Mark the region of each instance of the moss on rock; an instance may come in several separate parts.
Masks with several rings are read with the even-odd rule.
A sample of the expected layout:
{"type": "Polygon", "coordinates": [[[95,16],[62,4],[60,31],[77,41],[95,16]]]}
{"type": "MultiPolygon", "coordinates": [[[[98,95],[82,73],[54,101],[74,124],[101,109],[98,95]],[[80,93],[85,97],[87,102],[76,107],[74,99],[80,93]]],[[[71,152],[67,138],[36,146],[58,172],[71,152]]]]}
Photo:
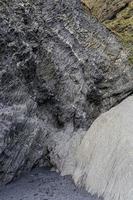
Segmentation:
{"type": "Polygon", "coordinates": [[[131,0],[87,0],[82,0],[83,3],[91,10],[92,14],[96,16],[103,24],[115,34],[119,37],[123,44],[128,48],[129,52],[129,60],[132,64],[133,62],[133,1],[131,0]]]}
{"type": "Polygon", "coordinates": [[[133,2],[130,2],[127,7],[117,14],[116,18],[111,20],[106,20],[104,23],[110,30],[120,37],[120,38],[126,47],[129,48],[130,52],[129,61],[131,61],[133,63],[133,32],[133,2]]]}
{"type": "Polygon", "coordinates": [[[105,20],[113,18],[117,13],[129,5],[127,4],[129,3],[133,0],[80,0],[88,7],[89,7],[93,15],[94,15],[99,19],[101,20],[99,21],[105,21],[105,20]]]}

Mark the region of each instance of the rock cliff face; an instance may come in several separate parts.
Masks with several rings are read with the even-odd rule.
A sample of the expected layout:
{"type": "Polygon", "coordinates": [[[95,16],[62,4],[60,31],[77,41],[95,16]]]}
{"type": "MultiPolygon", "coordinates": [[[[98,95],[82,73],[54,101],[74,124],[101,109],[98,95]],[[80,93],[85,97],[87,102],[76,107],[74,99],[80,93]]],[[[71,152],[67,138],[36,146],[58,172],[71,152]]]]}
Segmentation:
{"type": "Polygon", "coordinates": [[[133,62],[133,47],[132,49],[133,43],[133,1],[131,0],[113,0],[115,1],[109,0],[82,0],[83,3],[90,9],[92,14],[96,16],[100,21],[104,23],[107,27],[108,28],[120,38],[123,43],[128,49],[130,51],[129,60],[132,64],[133,62]]]}
{"type": "Polygon", "coordinates": [[[102,25],[88,13],[84,10],[78,0],[47,0],[49,1],[39,0],[35,1],[29,0],[0,0],[0,182],[9,182],[18,174],[35,166],[46,165],[50,163],[65,173],[64,164],[67,161],[70,165],[70,169],[73,164],[73,157],[76,146],[79,144],[84,132],[101,113],[109,109],[131,94],[133,91],[133,66],[128,63],[128,54],[114,36],[102,25]]]}
{"type": "Polygon", "coordinates": [[[117,14],[123,10],[127,7],[128,7],[130,2],[132,2],[132,0],[112,0],[114,1],[110,0],[81,0],[84,4],[88,6],[88,7],[91,11],[93,15],[97,16],[100,21],[111,20],[115,18],[117,14]]]}

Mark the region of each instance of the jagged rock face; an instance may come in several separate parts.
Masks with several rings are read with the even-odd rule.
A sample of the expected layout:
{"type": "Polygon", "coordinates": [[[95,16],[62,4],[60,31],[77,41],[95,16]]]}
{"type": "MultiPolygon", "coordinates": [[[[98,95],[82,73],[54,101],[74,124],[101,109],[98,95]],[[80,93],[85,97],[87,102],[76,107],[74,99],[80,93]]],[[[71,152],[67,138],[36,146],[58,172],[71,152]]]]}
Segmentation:
{"type": "Polygon", "coordinates": [[[92,14],[96,16],[100,21],[104,23],[107,28],[108,28],[120,38],[123,43],[128,49],[130,51],[129,60],[132,64],[133,62],[133,47],[132,49],[133,43],[133,1],[131,0],[114,0],[116,1],[108,0],[82,0],[83,3],[91,10],[92,14]]]}
{"type": "Polygon", "coordinates": [[[121,10],[125,9],[132,0],[112,0],[114,1],[110,0],[80,0],[89,7],[93,14],[97,16],[100,21],[110,20],[116,17],[116,16],[121,10]]]}
{"type": "MultiPolygon", "coordinates": [[[[0,182],[9,182],[17,175],[23,171],[31,168],[36,165],[45,165],[49,160],[61,169],[62,163],[62,157],[59,158],[55,150],[59,142],[63,149],[63,141],[71,140],[72,136],[76,134],[77,140],[77,145],[82,137],[81,130],[86,130],[92,123],[100,113],[107,110],[132,93],[133,89],[133,84],[132,80],[133,74],[133,66],[128,64],[127,53],[116,39],[105,27],[101,25],[89,14],[84,11],[81,6],[79,1],[72,1],[51,0],[47,1],[39,0],[35,2],[31,0],[28,1],[24,0],[19,1],[15,0],[7,1],[0,1],[0,100],[0,136],[1,140],[0,147],[0,182]]],[[[71,141],[71,145],[66,145],[66,159],[69,147],[74,148],[71,141]]]]}

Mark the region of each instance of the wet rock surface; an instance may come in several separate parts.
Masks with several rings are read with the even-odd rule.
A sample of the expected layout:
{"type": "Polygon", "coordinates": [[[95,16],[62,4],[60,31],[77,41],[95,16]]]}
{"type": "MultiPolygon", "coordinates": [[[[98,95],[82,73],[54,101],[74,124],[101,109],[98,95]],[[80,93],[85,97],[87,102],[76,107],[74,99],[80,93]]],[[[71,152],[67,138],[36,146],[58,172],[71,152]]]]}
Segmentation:
{"type": "Polygon", "coordinates": [[[76,147],[80,142],[83,131],[88,129],[94,120],[103,112],[109,109],[131,94],[133,91],[133,66],[128,63],[128,54],[114,36],[110,32],[88,13],[84,11],[78,0],[72,1],[51,0],[47,1],[39,0],[35,1],[17,0],[8,1],[4,0],[0,2],[0,182],[5,183],[9,182],[23,171],[29,170],[35,166],[44,166],[51,163],[61,169],[66,158],[69,158],[70,163],[73,162],[73,157],[76,147]],[[58,154],[57,147],[60,147],[60,157],[58,154]]]}

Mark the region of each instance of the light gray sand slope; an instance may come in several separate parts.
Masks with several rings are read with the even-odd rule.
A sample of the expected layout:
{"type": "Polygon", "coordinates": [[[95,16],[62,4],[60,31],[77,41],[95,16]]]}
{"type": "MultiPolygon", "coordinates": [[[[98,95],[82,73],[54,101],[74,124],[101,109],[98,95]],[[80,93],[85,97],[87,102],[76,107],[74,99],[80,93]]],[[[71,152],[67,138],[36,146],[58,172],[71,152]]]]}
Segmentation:
{"type": "Polygon", "coordinates": [[[81,189],[76,188],[72,180],[69,176],[65,177],[63,177],[59,176],[56,172],[52,172],[47,169],[41,168],[42,169],[37,169],[32,171],[30,174],[26,174],[19,179],[12,183],[0,188],[0,200],[102,200],[93,195],[93,197],[90,195],[85,191],[81,189]]]}

